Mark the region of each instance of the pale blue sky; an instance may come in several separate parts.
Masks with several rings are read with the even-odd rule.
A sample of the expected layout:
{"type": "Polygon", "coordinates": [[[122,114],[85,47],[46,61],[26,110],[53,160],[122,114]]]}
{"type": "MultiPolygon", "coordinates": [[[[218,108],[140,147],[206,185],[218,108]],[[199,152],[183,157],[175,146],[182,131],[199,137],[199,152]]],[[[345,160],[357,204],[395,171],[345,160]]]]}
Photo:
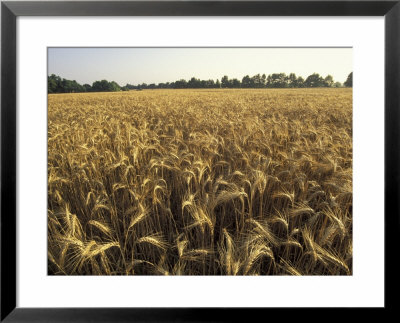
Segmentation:
{"type": "Polygon", "coordinates": [[[292,72],[304,78],[315,72],[323,76],[332,75],[335,81],[344,82],[352,69],[352,48],[347,48],[48,48],[48,74],[55,74],[67,79],[75,80],[82,84],[87,83],[91,84],[95,81],[105,79],[109,81],[115,81],[121,85],[129,84],[170,82],[182,79],[188,80],[192,77],[203,79],[220,79],[224,75],[241,80],[243,76],[247,75],[280,73],[281,72],[288,74],[292,72]]]}

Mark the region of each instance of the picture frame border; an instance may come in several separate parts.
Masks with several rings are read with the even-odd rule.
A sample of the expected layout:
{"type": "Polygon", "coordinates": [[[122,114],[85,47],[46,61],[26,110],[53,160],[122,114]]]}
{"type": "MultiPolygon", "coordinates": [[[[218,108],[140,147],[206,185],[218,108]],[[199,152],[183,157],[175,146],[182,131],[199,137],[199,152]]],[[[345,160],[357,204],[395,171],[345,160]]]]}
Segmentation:
{"type": "Polygon", "coordinates": [[[16,21],[19,16],[385,16],[385,142],[384,146],[385,172],[385,221],[385,310],[395,310],[394,288],[399,282],[398,273],[394,273],[396,266],[394,262],[398,249],[394,238],[399,236],[399,218],[400,144],[400,0],[392,1],[379,1],[64,1],[1,1],[1,192],[0,199],[1,206],[0,269],[1,273],[0,288],[0,320],[7,322],[85,322],[89,321],[106,322],[170,322],[205,322],[236,321],[243,317],[265,315],[266,309],[282,312],[289,308],[49,308],[20,308],[16,306],[17,294],[17,285],[16,248],[17,242],[16,209],[16,162],[16,137],[17,133],[16,114],[16,34],[16,21]]]}

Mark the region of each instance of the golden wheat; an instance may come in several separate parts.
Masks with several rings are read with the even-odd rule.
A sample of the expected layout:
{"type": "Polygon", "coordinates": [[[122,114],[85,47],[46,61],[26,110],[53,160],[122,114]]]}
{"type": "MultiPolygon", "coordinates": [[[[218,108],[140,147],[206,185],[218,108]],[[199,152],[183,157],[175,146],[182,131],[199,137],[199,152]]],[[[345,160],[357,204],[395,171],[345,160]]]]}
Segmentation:
{"type": "Polygon", "coordinates": [[[352,275],[352,89],[249,89],[245,90],[156,90],[107,93],[56,94],[48,97],[48,274],[75,275],[352,275]]]}

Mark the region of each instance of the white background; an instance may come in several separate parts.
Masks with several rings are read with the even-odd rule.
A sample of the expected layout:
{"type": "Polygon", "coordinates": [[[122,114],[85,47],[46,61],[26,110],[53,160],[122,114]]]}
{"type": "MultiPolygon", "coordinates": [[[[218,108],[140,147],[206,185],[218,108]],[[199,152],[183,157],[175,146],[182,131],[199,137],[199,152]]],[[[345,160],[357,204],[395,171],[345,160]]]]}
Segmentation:
{"type": "Polygon", "coordinates": [[[17,307],[194,307],[198,306],[219,307],[265,307],[342,306],[347,307],[384,305],[384,116],[384,17],[336,18],[305,18],[254,17],[196,18],[179,17],[135,18],[70,18],[18,17],[17,56],[18,104],[17,136],[18,164],[18,212],[17,217],[18,239],[18,294],[17,307]],[[47,92],[46,55],[48,46],[217,46],[352,46],[354,67],[353,148],[353,212],[354,216],[353,229],[353,275],[349,277],[290,277],[286,276],[264,277],[152,277],[148,276],[134,277],[69,277],[47,276],[47,92]]]}

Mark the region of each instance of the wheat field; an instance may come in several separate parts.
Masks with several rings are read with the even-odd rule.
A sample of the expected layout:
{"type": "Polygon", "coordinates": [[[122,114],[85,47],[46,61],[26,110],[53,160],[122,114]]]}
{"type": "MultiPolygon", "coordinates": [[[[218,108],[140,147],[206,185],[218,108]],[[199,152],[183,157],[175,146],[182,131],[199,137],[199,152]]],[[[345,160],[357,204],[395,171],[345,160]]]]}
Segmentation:
{"type": "Polygon", "coordinates": [[[153,90],[107,93],[48,94],[48,274],[53,275],[352,275],[352,89],[323,89],[153,90]]]}

